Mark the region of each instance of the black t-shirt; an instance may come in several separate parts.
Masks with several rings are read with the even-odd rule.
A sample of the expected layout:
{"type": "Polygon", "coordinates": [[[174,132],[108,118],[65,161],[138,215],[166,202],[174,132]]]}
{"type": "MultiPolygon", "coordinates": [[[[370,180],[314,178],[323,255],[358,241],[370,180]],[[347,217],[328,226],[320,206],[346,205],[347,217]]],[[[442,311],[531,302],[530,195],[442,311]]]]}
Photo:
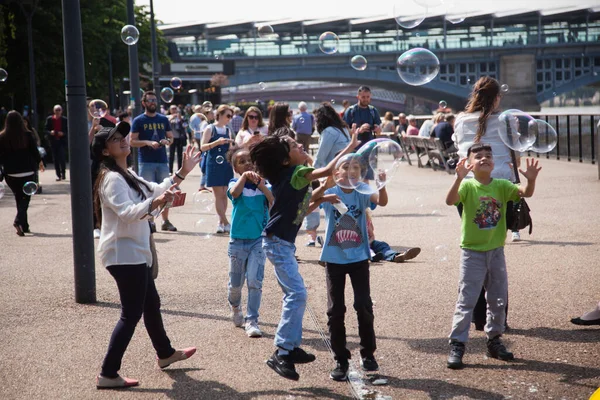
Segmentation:
{"type": "Polygon", "coordinates": [[[270,212],[270,218],[265,229],[267,235],[274,235],[293,244],[308,209],[311,195],[309,188],[310,181],[305,178],[305,174],[315,169],[314,168],[302,166],[291,166],[283,169],[275,181],[271,181],[272,190],[275,200],[270,212]]]}
{"type": "Polygon", "coordinates": [[[450,147],[453,143],[452,136],[454,131],[450,123],[444,121],[437,124],[431,136],[439,139],[444,144],[446,148],[450,147]]]}

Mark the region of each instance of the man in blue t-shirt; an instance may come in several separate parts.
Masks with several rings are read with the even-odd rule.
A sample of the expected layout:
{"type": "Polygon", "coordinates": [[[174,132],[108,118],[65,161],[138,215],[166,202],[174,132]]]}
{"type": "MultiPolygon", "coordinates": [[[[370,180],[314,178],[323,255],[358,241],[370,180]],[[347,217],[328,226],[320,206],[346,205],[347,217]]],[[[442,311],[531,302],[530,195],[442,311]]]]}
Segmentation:
{"type": "MultiPolygon", "coordinates": [[[[139,147],[139,175],[145,180],[151,182],[162,183],[164,179],[170,176],[168,160],[165,146],[173,144],[173,135],[169,121],[167,117],[157,112],[157,97],[155,93],[151,91],[146,91],[142,98],[142,106],[146,109],[144,113],[138,116],[133,120],[130,144],[131,147],[139,147]]],[[[171,224],[168,218],[169,213],[169,209],[165,208],[162,214],[163,221],[162,230],[169,231],[177,231],[176,227],[171,224]]]]}
{"type": "Polygon", "coordinates": [[[296,141],[301,144],[306,152],[309,152],[309,147],[311,143],[311,137],[313,133],[315,123],[313,114],[307,112],[308,105],[302,101],[298,103],[299,114],[295,115],[292,124],[292,128],[296,133],[296,141]]]}
{"type": "Polygon", "coordinates": [[[371,101],[371,92],[369,87],[365,86],[359,86],[357,94],[358,103],[346,109],[344,116],[344,120],[350,128],[354,123],[358,127],[358,138],[361,143],[361,146],[374,138],[374,134],[377,134],[381,132],[381,121],[379,113],[377,109],[370,105],[371,101]]]}

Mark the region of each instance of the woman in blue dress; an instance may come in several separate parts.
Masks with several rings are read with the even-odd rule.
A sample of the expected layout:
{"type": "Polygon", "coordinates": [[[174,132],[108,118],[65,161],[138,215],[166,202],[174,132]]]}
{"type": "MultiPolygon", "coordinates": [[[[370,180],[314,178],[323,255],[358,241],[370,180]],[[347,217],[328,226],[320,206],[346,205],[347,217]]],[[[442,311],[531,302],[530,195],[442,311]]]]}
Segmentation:
{"type": "Polygon", "coordinates": [[[233,110],[227,105],[221,105],[217,110],[215,122],[211,124],[204,130],[202,138],[201,150],[206,153],[206,171],[207,179],[206,186],[212,188],[213,194],[215,198],[215,207],[219,220],[216,233],[228,233],[231,228],[226,216],[226,212],[228,201],[226,193],[229,182],[233,177],[233,170],[231,164],[227,161],[225,156],[230,146],[234,141],[229,127],[227,126],[233,115],[233,110]]]}

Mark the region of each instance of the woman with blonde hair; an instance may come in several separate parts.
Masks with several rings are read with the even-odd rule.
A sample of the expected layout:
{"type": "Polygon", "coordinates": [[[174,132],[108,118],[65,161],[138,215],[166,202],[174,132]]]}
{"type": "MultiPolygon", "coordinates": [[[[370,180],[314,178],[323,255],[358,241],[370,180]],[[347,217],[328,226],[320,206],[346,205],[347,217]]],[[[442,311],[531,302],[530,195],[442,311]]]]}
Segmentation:
{"type": "Polygon", "coordinates": [[[391,135],[393,134],[395,130],[395,126],[394,122],[393,113],[389,111],[385,113],[382,123],[381,128],[381,133],[387,136],[391,135]]]}
{"type": "Polygon", "coordinates": [[[233,116],[233,111],[230,106],[225,104],[218,107],[215,122],[211,124],[204,130],[201,145],[201,150],[206,153],[206,186],[212,188],[215,201],[215,207],[219,220],[216,231],[216,233],[226,233],[230,232],[231,227],[227,218],[226,213],[228,201],[226,193],[229,181],[233,178],[233,168],[226,158],[226,154],[230,146],[234,141],[228,124],[233,116]]]}

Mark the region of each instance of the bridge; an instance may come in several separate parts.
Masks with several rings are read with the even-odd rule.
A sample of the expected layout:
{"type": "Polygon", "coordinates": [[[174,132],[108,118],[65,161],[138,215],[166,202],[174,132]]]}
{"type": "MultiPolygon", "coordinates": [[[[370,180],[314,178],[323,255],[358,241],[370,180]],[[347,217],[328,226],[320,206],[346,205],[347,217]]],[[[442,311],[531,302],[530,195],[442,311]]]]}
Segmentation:
{"type": "MultiPolygon", "coordinates": [[[[461,23],[453,24],[447,14],[431,14],[418,26],[411,30],[401,28],[396,18],[387,16],[358,19],[340,18],[321,20],[285,20],[260,22],[272,26],[274,33],[260,38],[257,32],[258,21],[241,21],[233,23],[192,23],[164,25],[160,28],[169,41],[169,55],[174,63],[162,66],[161,77],[165,81],[176,74],[188,81],[208,81],[213,73],[223,73],[228,76],[230,87],[259,83],[294,81],[321,81],[355,85],[364,84],[436,102],[444,98],[452,108],[462,108],[473,83],[482,75],[490,75],[509,85],[510,91],[503,103],[507,106],[535,110],[544,101],[577,88],[600,83],[600,6],[583,5],[539,10],[518,10],[489,13],[470,12],[461,23]],[[424,47],[436,54],[440,61],[440,72],[432,82],[422,86],[409,86],[400,79],[395,68],[397,56],[414,47],[424,47]],[[339,43],[336,54],[328,55],[319,51],[319,34],[331,30],[339,36],[339,43]],[[350,58],[359,53],[368,59],[368,67],[363,72],[350,68],[350,58]]],[[[400,23],[415,17],[408,15],[400,18],[400,23]]],[[[402,103],[396,103],[396,110],[402,103]]]]}

